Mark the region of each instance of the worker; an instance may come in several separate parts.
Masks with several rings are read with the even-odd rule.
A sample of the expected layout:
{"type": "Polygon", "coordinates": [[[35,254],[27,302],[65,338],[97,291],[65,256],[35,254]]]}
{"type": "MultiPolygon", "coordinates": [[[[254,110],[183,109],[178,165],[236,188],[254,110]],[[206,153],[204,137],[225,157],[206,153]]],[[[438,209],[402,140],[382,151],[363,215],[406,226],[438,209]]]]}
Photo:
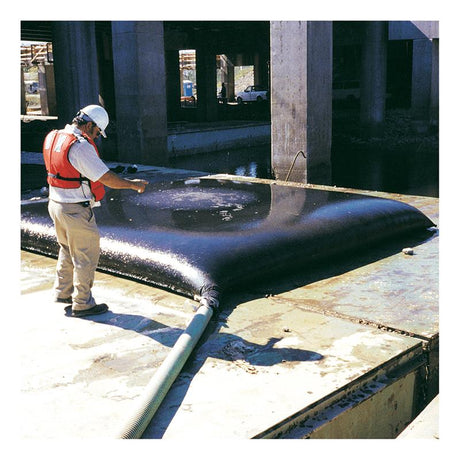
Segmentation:
{"type": "Polygon", "coordinates": [[[44,140],[43,152],[49,187],[49,198],[48,211],[54,223],[59,250],[54,287],[54,301],[68,304],[66,311],[76,317],[101,314],[109,309],[105,303],[98,304],[92,296],[92,288],[100,253],[100,238],[93,208],[99,205],[105,193],[104,186],[115,189],[130,189],[139,193],[143,193],[148,182],[144,180],[123,178],[110,170],[100,158],[95,142],[99,136],[106,137],[105,131],[109,122],[109,117],[105,109],[98,105],[90,105],[80,110],[70,124],[66,125],[64,129],[51,131],[44,140]]]}

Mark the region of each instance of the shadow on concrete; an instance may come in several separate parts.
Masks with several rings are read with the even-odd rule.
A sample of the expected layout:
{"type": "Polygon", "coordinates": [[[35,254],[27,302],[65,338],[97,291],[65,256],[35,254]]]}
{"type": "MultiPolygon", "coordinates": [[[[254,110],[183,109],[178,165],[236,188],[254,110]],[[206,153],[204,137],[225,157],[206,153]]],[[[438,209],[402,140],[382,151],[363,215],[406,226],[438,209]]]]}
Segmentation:
{"type": "MultiPolygon", "coordinates": [[[[74,320],[84,320],[106,325],[118,327],[125,330],[136,332],[150,338],[167,347],[172,348],[183,331],[183,329],[176,327],[172,327],[141,315],[137,315],[121,313],[115,313],[110,310],[103,314],[81,317],[75,317],[74,320]]],[[[65,311],[66,316],[72,317],[69,306],[65,311]]]]}
{"type": "Polygon", "coordinates": [[[209,358],[215,358],[231,362],[236,366],[251,374],[259,372],[255,366],[271,366],[283,363],[285,367],[294,366],[297,362],[319,361],[325,358],[321,354],[311,351],[297,348],[283,347],[276,347],[283,337],[273,337],[268,339],[266,343],[262,345],[245,340],[236,335],[218,332],[219,326],[214,319],[205,332],[206,337],[202,338],[169,391],[143,435],[143,439],[161,439],[181,406],[195,375],[198,374],[205,361],[209,358]],[[213,338],[208,340],[211,334],[213,338]]]}

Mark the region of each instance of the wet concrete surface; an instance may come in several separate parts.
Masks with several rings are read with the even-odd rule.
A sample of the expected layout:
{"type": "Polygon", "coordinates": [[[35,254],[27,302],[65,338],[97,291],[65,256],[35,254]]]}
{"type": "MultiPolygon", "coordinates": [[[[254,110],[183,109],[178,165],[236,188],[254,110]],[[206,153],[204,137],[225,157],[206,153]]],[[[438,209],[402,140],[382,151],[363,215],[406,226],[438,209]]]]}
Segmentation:
{"type": "MultiPolygon", "coordinates": [[[[426,346],[435,342],[438,333],[437,256],[438,236],[437,232],[415,248],[412,256],[401,253],[402,247],[379,258],[377,253],[357,261],[344,260],[333,269],[323,265],[290,278],[234,293],[227,298],[144,434],[145,438],[183,439],[188,438],[211,439],[224,438],[243,439],[255,437],[321,401],[332,401],[348,388],[374,376],[374,388],[384,384],[379,372],[403,362],[426,358],[426,346]]],[[[62,305],[52,303],[50,296],[55,260],[23,251],[21,266],[21,295],[18,301],[24,314],[20,332],[22,381],[21,386],[22,437],[33,439],[54,438],[113,438],[145,386],[193,314],[192,301],[179,295],[140,283],[98,272],[94,289],[95,299],[109,303],[111,311],[99,317],[80,319],[65,317],[62,305]]],[[[437,224],[437,199],[382,194],[414,205],[437,224]]],[[[409,423],[413,393],[399,403],[399,424],[381,436],[393,437],[409,423]]],[[[378,437],[375,432],[367,432],[368,437],[378,437]]]]}

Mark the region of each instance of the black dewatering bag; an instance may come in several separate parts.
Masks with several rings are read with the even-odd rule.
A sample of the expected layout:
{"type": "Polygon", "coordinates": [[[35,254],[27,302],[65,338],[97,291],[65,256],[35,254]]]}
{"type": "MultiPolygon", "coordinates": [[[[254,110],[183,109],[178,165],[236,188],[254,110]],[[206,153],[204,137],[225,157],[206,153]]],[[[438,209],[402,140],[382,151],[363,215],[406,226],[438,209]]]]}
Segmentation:
{"type": "MultiPolygon", "coordinates": [[[[190,297],[198,296],[211,292],[211,296],[257,280],[276,279],[300,267],[307,267],[313,262],[379,245],[433,227],[433,222],[417,209],[399,201],[357,194],[298,187],[206,178],[191,177],[187,179],[151,183],[142,195],[124,190],[109,190],[101,207],[94,210],[101,237],[100,269],[174,291],[190,297]]],[[[23,203],[21,214],[21,245],[23,249],[57,257],[58,249],[53,226],[47,210],[47,200],[23,203]]]]}

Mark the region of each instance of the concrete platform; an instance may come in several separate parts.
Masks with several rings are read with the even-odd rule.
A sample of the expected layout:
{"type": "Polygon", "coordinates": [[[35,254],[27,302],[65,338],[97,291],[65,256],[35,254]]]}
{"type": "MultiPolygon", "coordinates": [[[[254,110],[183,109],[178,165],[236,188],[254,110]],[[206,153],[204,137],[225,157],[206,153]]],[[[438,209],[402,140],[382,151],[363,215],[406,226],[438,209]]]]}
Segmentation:
{"type": "Polygon", "coordinates": [[[29,253],[23,252],[21,257],[22,273],[21,281],[22,293],[18,307],[25,313],[25,322],[20,341],[22,384],[21,407],[23,411],[21,431],[25,438],[43,439],[68,437],[85,438],[115,437],[123,422],[123,417],[129,410],[134,399],[139,396],[147,383],[193,315],[193,307],[187,299],[126,280],[98,273],[94,290],[95,298],[108,303],[111,312],[89,319],[78,319],[65,316],[64,305],[52,302],[50,296],[54,275],[55,260],[29,253]]]}
{"type": "MultiPolygon", "coordinates": [[[[400,249],[381,255],[379,251],[329,267],[325,264],[291,279],[235,293],[214,318],[144,434],[144,438],[160,439],[339,438],[396,438],[438,392],[438,232],[433,232],[432,238],[414,248],[414,255],[405,255],[400,249]]],[[[27,439],[112,439],[119,433],[142,391],[192,317],[194,302],[172,293],[98,272],[94,289],[95,299],[109,303],[110,313],[82,320],[66,317],[62,305],[53,303],[50,297],[55,261],[39,255],[21,252],[21,295],[18,300],[23,316],[21,322],[21,394],[20,415],[22,436],[27,439]]],[[[438,199],[373,193],[412,203],[437,223],[438,199]]]]}

